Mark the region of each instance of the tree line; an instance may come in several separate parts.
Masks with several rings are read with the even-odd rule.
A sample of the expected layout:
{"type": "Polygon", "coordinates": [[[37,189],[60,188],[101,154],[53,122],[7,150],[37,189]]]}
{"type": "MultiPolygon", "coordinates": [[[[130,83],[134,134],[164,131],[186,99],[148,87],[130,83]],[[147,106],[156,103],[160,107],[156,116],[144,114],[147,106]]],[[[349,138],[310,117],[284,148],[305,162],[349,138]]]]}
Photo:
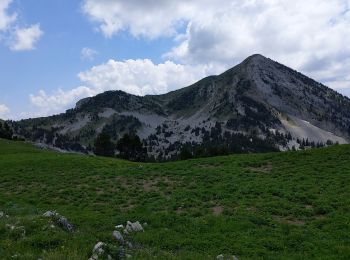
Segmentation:
{"type": "Polygon", "coordinates": [[[0,122],[0,138],[5,139],[7,139],[12,140],[13,138],[13,132],[11,128],[7,122],[0,122]]]}
{"type": "Polygon", "coordinates": [[[139,137],[135,134],[124,134],[124,136],[118,140],[116,144],[111,141],[111,137],[106,133],[102,132],[102,133],[98,135],[94,143],[94,154],[101,156],[112,157],[116,157],[133,161],[140,161],[142,162],[147,161],[147,151],[139,137]]]}

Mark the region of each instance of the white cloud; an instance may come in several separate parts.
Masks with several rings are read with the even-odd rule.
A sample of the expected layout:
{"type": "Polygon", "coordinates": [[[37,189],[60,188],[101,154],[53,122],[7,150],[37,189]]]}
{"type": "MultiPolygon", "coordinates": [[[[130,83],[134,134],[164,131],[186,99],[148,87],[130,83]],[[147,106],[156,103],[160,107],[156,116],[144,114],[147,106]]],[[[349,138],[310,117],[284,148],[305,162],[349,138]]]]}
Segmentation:
{"type": "Polygon", "coordinates": [[[132,35],[137,36],[145,36],[153,38],[163,35],[171,36],[175,34],[178,27],[181,26],[181,22],[184,17],[190,17],[190,14],[194,11],[191,5],[189,3],[192,1],[160,1],[154,0],[142,1],[132,0],[124,1],[102,0],[85,0],[82,7],[84,13],[88,15],[91,20],[99,24],[99,29],[106,37],[110,37],[122,30],[129,30],[132,35]]]}
{"type": "Polygon", "coordinates": [[[0,118],[5,119],[7,119],[9,114],[10,110],[6,105],[2,104],[0,104],[0,118]]]}
{"type": "Polygon", "coordinates": [[[43,34],[43,32],[40,28],[40,24],[36,24],[26,28],[17,28],[14,32],[12,37],[13,37],[12,43],[10,45],[10,49],[14,51],[22,51],[31,50],[35,49],[35,45],[39,39],[40,39],[43,34]]]}
{"type": "Polygon", "coordinates": [[[43,32],[40,28],[40,25],[38,24],[31,25],[27,27],[20,26],[18,16],[16,12],[9,14],[9,9],[14,0],[0,0],[0,41],[7,45],[11,50],[16,51],[24,51],[31,50],[35,49],[35,45],[40,38],[43,34],[43,32]]]}
{"type": "Polygon", "coordinates": [[[63,109],[67,108],[71,105],[76,101],[84,97],[92,96],[98,94],[94,90],[84,86],[81,86],[68,91],[64,91],[60,89],[49,95],[43,90],[40,90],[37,95],[30,94],[30,100],[33,105],[40,109],[40,112],[38,112],[41,116],[45,116],[54,113],[62,112],[63,109]]]}
{"type": "Polygon", "coordinates": [[[93,96],[108,90],[122,90],[129,93],[137,95],[156,94],[161,94],[192,83],[206,75],[211,68],[209,67],[195,67],[176,64],[170,61],[159,64],[155,64],[146,58],[145,60],[130,60],[122,61],[110,60],[100,65],[93,67],[87,71],[78,74],[83,86],[66,91],[60,89],[48,95],[45,91],[41,90],[37,95],[30,95],[30,100],[33,105],[41,110],[40,115],[48,115],[53,113],[62,112],[63,110],[73,106],[78,100],[86,97],[93,96]]]}
{"type": "Polygon", "coordinates": [[[17,15],[16,13],[10,14],[8,14],[8,9],[10,5],[12,2],[12,0],[0,0],[0,31],[2,31],[7,30],[12,23],[17,19],[17,15]]]}
{"type": "Polygon", "coordinates": [[[188,85],[194,82],[198,79],[206,75],[211,68],[209,67],[197,67],[181,65],[169,61],[159,64],[155,64],[150,60],[147,59],[143,60],[130,60],[122,61],[110,60],[103,64],[93,67],[87,71],[78,74],[83,86],[67,91],[59,90],[49,95],[42,90],[36,95],[30,95],[30,100],[33,105],[40,109],[42,115],[46,115],[63,111],[63,110],[73,106],[75,102],[82,98],[95,95],[108,90],[121,90],[135,95],[160,94],[188,85]]]}
{"type": "Polygon", "coordinates": [[[83,60],[87,60],[91,61],[94,60],[95,56],[99,53],[95,50],[87,47],[83,47],[85,48],[82,48],[81,53],[81,59],[83,60]]]}
{"type": "Polygon", "coordinates": [[[99,92],[110,90],[122,90],[135,95],[158,94],[164,93],[192,83],[196,80],[205,75],[205,69],[199,67],[195,67],[176,64],[170,61],[159,64],[154,64],[151,60],[145,59],[143,60],[130,60],[122,61],[110,60],[103,64],[96,66],[85,72],[80,73],[79,76],[83,84],[99,92]]]}
{"type": "Polygon", "coordinates": [[[253,53],[260,53],[294,68],[302,71],[319,80],[334,86],[340,82],[345,85],[350,83],[346,78],[349,73],[349,66],[344,69],[344,64],[349,64],[350,50],[350,0],[297,0],[293,1],[275,0],[223,0],[219,1],[203,0],[169,0],[165,1],[147,0],[131,0],[127,1],[115,0],[85,0],[83,4],[83,11],[98,25],[100,30],[105,36],[110,37],[123,30],[130,32],[133,36],[151,38],[170,36],[175,39],[175,47],[164,56],[184,64],[221,66],[228,67],[234,65],[253,53]],[[185,34],[180,28],[187,27],[185,34]],[[330,81],[331,77],[335,79],[330,81]]]}

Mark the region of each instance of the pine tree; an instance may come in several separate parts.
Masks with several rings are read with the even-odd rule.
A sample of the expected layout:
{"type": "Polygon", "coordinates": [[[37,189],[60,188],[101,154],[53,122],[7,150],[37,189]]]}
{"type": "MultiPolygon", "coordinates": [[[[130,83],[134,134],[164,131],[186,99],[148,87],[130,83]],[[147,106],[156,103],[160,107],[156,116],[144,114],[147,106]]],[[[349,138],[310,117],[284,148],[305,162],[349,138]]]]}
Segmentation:
{"type": "Polygon", "coordinates": [[[114,152],[115,146],[111,140],[110,136],[108,134],[102,133],[100,134],[99,134],[95,141],[94,146],[94,153],[99,156],[105,156],[110,157],[114,156],[114,152]]]}

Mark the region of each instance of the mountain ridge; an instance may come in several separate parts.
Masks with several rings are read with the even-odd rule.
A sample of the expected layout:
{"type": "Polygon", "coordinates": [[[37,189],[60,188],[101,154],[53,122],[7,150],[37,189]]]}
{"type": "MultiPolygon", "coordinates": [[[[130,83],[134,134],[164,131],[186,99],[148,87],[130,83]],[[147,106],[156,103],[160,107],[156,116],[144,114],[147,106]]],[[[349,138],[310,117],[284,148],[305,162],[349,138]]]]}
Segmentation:
{"type": "Polygon", "coordinates": [[[316,146],[328,143],[350,143],[350,99],[298,72],[259,54],[254,54],[236,66],[218,75],[208,76],[187,87],[160,95],[135,96],[122,91],[107,91],[96,96],[79,100],[75,107],[62,114],[51,117],[25,120],[13,123],[16,134],[32,141],[43,143],[65,149],[89,152],[93,150],[93,142],[101,132],[107,133],[115,143],[125,134],[139,135],[149,156],[169,159],[178,157],[181,150],[186,148],[192,156],[199,150],[210,150],[212,146],[227,152],[256,152],[278,150],[298,149],[302,146],[316,146]]]}

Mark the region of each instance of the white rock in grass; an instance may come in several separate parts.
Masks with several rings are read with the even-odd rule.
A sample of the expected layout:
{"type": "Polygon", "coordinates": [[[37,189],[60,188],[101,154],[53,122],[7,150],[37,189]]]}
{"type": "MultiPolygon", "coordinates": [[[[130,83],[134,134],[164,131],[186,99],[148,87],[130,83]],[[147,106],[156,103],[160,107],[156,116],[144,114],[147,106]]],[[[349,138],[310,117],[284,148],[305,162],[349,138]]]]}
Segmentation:
{"type": "Polygon", "coordinates": [[[98,242],[94,247],[93,249],[93,253],[96,254],[100,255],[104,253],[104,249],[103,248],[105,245],[106,244],[102,242],[98,242]]]}
{"type": "Polygon", "coordinates": [[[124,226],[122,224],[120,225],[115,226],[116,229],[124,229],[124,226]]]}
{"type": "Polygon", "coordinates": [[[46,217],[53,217],[57,215],[59,215],[54,211],[48,211],[44,213],[43,216],[46,217]]]}
{"type": "Polygon", "coordinates": [[[224,259],[231,260],[238,260],[238,259],[235,255],[229,256],[225,258],[226,257],[222,254],[219,255],[215,258],[218,260],[226,260],[224,259]]]}
{"type": "Polygon", "coordinates": [[[126,229],[129,233],[132,232],[137,232],[144,231],[143,227],[142,226],[139,221],[137,221],[133,223],[129,221],[127,221],[126,229]]]}
{"type": "Polygon", "coordinates": [[[124,244],[124,239],[122,235],[119,231],[113,231],[113,236],[120,244],[124,244]]]}

